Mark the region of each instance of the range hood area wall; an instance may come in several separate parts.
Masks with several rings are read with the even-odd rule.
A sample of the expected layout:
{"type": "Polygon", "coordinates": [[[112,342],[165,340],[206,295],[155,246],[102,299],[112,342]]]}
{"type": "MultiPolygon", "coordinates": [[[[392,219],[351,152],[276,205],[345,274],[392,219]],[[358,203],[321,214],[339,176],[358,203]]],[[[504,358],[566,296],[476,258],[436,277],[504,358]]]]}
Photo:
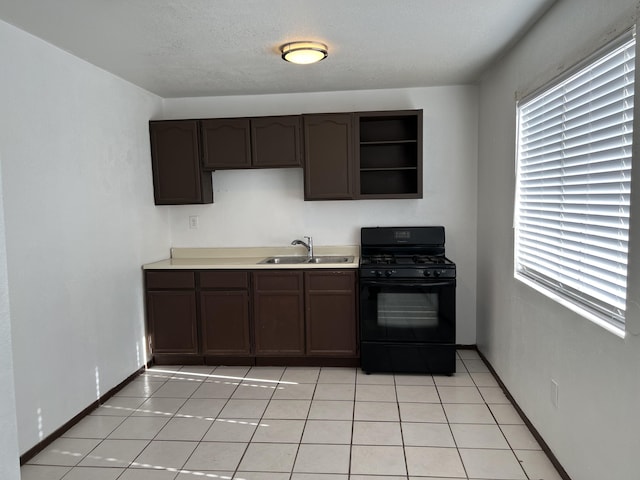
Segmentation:
{"type": "Polygon", "coordinates": [[[303,235],[311,235],[318,245],[359,244],[360,226],[445,225],[447,233],[447,252],[458,266],[458,344],[475,344],[476,261],[477,143],[477,88],[472,86],[447,87],[249,96],[165,99],[162,119],[239,117],[359,111],[423,109],[423,180],[424,184],[423,199],[416,200],[303,201],[303,182],[302,169],[284,169],[217,171],[213,173],[214,204],[164,207],[169,210],[172,245],[176,247],[282,246],[303,235]],[[199,229],[189,229],[189,216],[199,216],[199,229]]]}

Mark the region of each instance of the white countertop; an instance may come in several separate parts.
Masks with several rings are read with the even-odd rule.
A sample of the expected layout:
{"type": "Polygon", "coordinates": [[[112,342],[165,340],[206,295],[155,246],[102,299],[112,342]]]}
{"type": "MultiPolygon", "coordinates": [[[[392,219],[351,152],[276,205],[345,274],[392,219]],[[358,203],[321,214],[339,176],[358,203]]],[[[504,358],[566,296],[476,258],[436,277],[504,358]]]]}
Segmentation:
{"type": "Polygon", "coordinates": [[[348,269],[359,268],[359,246],[355,245],[345,246],[314,246],[314,256],[352,256],[354,261],[347,263],[328,263],[316,264],[312,263],[290,264],[270,264],[258,263],[269,257],[278,256],[307,256],[307,250],[301,246],[269,247],[203,248],[171,248],[171,258],[143,265],[143,269],[339,269],[348,269]]]}

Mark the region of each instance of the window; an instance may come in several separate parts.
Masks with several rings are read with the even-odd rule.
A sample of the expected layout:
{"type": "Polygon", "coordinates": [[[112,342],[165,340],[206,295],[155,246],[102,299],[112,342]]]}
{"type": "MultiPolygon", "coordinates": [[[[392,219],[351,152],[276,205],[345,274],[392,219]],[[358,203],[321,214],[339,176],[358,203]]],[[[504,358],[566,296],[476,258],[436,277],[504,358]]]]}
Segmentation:
{"type": "Polygon", "coordinates": [[[515,217],[515,276],[564,304],[610,329],[624,331],[627,276],[627,260],[633,125],[635,34],[630,32],[566,76],[518,104],[517,171],[515,217]]]}

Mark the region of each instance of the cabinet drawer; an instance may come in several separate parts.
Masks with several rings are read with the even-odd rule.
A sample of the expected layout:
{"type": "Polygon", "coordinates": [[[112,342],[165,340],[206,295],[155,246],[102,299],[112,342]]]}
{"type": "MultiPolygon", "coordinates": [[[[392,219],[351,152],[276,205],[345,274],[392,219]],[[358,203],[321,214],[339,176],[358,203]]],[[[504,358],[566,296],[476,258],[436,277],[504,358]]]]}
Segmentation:
{"type": "Polygon", "coordinates": [[[248,273],[241,271],[207,271],[205,272],[200,272],[200,287],[208,289],[248,289],[248,273]]]}
{"type": "Polygon", "coordinates": [[[305,277],[306,286],[307,290],[325,290],[352,291],[355,287],[355,275],[353,271],[316,271],[312,272],[306,272],[305,277]]]}
{"type": "Polygon", "coordinates": [[[272,291],[301,291],[303,284],[302,280],[303,276],[302,271],[268,272],[254,272],[254,289],[257,292],[272,291]]]}
{"type": "Polygon", "coordinates": [[[147,289],[195,289],[195,279],[194,272],[190,271],[146,271],[146,285],[147,289]]]}

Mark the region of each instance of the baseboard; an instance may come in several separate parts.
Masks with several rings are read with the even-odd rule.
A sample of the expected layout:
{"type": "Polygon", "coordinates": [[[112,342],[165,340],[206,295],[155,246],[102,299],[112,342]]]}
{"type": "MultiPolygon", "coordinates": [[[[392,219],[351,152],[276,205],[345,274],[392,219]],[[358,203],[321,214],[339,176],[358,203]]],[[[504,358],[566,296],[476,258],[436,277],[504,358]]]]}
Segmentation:
{"type": "Polygon", "coordinates": [[[485,356],[478,350],[476,346],[473,346],[488,368],[502,390],[526,425],[549,459],[556,469],[563,480],[571,480],[568,474],[562,466],[542,437],[534,426],[517,403],[485,356]]]}
{"type": "Polygon", "coordinates": [[[76,415],[70,420],[39,442],[20,456],[20,465],[23,465],[33,458],[72,427],[76,425],[81,420],[99,406],[104,403],[144,371],[146,367],[141,367],[122,382],[107,392],[76,415]]]}

